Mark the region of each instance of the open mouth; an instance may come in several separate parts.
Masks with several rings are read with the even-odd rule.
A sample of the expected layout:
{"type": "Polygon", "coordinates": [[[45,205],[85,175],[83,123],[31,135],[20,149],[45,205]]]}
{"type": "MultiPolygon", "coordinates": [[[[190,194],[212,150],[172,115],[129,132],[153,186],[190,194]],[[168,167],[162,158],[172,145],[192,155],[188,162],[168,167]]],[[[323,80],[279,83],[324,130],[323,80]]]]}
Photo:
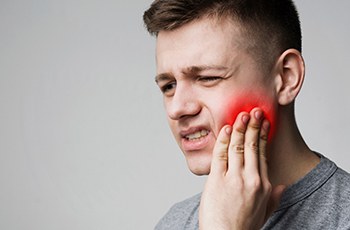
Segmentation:
{"type": "Polygon", "coordinates": [[[199,140],[204,137],[206,137],[209,133],[211,131],[205,130],[201,130],[199,131],[198,131],[194,133],[186,135],[185,138],[190,141],[194,141],[199,140]]]}

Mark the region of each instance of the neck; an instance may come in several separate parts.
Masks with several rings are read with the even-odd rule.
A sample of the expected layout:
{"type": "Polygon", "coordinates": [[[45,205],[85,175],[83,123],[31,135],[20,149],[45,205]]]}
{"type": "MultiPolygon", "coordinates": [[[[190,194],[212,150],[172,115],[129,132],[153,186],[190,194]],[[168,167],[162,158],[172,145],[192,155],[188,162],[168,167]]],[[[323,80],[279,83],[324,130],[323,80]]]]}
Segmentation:
{"type": "Polygon", "coordinates": [[[294,113],[293,106],[280,108],[276,132],[274,137],[269,146],[268,151],[269,177],[273,186],[280,185],[284,185],[288,186],[300,179],[313,169],[318,164],[320,160],[318,156],[310,150],[301,135],[296,124],[294,113]]]}

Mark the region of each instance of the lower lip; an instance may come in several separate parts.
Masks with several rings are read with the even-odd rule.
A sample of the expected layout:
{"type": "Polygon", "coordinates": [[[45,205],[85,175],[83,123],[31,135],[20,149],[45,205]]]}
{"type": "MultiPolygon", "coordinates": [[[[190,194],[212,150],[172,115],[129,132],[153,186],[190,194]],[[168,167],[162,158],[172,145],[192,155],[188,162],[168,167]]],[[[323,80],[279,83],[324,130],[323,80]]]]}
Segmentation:
{"type": "Polygon", "coordinates": [[[197,151],[202,149],[206,147],[210,139],[211,133],[211,131],[207,136],[199,138],[198,140],[188,140],[187,138],[183,138],[182,141],[182,146],[184,151],[197,151]]]}

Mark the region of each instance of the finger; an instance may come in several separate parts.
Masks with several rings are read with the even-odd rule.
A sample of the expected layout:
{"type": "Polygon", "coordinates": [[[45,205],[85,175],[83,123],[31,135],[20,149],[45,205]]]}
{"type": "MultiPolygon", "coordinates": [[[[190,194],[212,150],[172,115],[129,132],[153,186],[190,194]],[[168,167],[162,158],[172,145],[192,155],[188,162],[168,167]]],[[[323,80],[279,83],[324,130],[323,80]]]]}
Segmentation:
{"type": "Polygon", "coordinates": [[[247,112],[243,112],[238,115],[234,124],[232,128],[232,132],[231,137],[229,148],[229,159],[228,170],[232,170],[232,172],[239,172],[242,170],[244,163],[244,145],[245,135],[250,116],[247,112]]]}
{"type": "Polygon", "coordinates": [[[232,131],[232,129],[230,126],[226,125],[220,131],[215,144],[213,151],[213,153],[211,165],[211,169],[210,173],[213,174],[225,174],[227,170],[228,158],[228,147],[230,139],[230,135],[232,131]]]}
{"type": "Polygon", "coordinates": [[[259,139],[260,141],[259,135],[261,127],[261,122],[263,117],[263,113],[261,109],[257,108],[255,108],[250,112],[251,118],[248,124],[247,131],[246,130],[244,149],[245,147],[244,161],[245,171],[251,175],[255,175],[259,174],[259,139]]]}
{"type": "Polygon", "coordinates": [[[260,175],[262,179],[262,181],[267,181],[269,180],[268,175],[267,154],[267,145],[268,135],[270,127],[270,125],[269,121],[265,119],[262,124],[262,126],[260,132],[259,151],[259,165],[260,175]]]}

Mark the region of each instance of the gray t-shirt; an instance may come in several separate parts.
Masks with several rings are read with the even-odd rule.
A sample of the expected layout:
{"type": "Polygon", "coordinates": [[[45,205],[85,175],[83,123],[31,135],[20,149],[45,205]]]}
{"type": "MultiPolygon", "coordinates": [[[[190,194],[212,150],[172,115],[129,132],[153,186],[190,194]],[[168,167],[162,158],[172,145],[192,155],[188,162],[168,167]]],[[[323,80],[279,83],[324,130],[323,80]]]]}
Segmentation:
{"type": "MultiPolygon", "coordinates": [[[[350,230],[350,174],[339,168],[333,162],[321,155],[321,162],[310,172],[304,177],[294,184],[288,187],[282,197],[279,207],[269,219],[262,229],[266,230],[269,229],[324,229],[331,230],[333,229],[350,230]]],[[[159,222],[155,228],[157,230],[191,230],[198,229],[198,213],[201,194],[195,196],[174,205],[168,212],[159,222]]]]}

